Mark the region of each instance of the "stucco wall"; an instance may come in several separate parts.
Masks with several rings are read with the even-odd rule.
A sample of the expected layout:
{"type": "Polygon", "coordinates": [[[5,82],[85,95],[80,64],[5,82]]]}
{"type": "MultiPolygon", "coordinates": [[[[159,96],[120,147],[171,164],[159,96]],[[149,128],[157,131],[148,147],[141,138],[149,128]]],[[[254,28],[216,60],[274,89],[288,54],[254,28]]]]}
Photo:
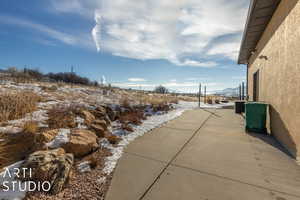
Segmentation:
{"type": "Polygon", "coordinates": [[[300,1],[296,0],[282,0],[265,31],[257,46],[257,50],[255,54],[250,57],[248,68],[248,89],[251,101],[253,97],[253,75],[259,68],[259,83],[259,101],[264,101],[270,104],[270,112],[271,130],[273,135],[296,157],[300,158],[300,1]],[[262,55],[267,56],[267,60],[259,58],[262,55]]]}

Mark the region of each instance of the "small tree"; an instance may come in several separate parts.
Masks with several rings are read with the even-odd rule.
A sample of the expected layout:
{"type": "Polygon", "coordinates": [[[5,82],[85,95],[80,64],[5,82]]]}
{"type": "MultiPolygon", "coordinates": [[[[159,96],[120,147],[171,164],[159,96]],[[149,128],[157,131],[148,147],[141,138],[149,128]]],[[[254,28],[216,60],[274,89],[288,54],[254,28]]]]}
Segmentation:
{"type": "Polygon", "coordinates": [[[154,90],[154,92],[162,94],[164,94],[168,93],[168,89],[165,87],[161,85],[157,86],[154,90]]]}

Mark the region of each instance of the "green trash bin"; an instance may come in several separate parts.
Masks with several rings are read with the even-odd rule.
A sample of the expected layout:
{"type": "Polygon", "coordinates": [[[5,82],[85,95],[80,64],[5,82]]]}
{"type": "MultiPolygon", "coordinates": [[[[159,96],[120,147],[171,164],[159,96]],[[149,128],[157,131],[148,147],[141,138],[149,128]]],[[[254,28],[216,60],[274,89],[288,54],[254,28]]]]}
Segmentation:
{"type": "Polygon", "coordinates": [[[259,102],[247,102],[249,103],[245,103],[245,107],[246,127],[246,131],[248,132],[263,133],[267,133],[266,125],[267,109],[268,104],[259,102]]]}

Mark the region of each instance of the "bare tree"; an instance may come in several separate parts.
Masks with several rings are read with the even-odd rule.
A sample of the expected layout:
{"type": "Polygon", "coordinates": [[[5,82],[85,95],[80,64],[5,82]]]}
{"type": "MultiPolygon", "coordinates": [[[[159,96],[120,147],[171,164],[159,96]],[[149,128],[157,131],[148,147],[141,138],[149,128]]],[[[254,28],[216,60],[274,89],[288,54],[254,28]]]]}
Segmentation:
{"type": "Polygon", "coordinates": [[[154,92],[162,94],[165,94],[169,92],[167,88],[161,85],[157,86],[154,90],[154,92]]]}

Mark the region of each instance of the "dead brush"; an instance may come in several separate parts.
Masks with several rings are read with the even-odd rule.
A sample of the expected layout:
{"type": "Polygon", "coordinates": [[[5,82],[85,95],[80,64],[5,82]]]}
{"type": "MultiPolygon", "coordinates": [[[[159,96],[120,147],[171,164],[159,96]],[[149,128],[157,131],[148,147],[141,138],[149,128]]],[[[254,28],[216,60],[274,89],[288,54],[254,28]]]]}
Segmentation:
{"type": "Polygon", "coordinates": [[[128,98],[129,97],[125,97],[123,96],[120,101],[121,106],[126,107],[124,108],[129,108],[130,106],[130,102],[128,98]]]}
{"type": "Polygon", "coordinates": [[[108,140],[110,144],[118,144],[121,139],[119,139],[121,138],[115,135],[110,134],[112,135],[107,136],[107,140],[108,140]]]}
{"type": "Polygon", "coordinates": [[[57,105],[48,111],[48,118],[47,122],[49,126],[49,128],[53,129],[62,128],[74,128],[76,127],[76,123],[75,120],[76,114],[80,113],[81,107],[77,105],[71,105],[57,105]]]}
{"type": "Polygon", "coordinates": [[[178,100],[176,97],[174,97],[170,99],[169,102],[170,103],[174,104],[178,104],[179,101],[178,100]]]}
{"type": "Polygon", "coordinates": [[[131,112],[125,113],[120,116],[119,121],[122,123],[131,123],[136,125],[140,125],[141,124],[143,119],[145,119],[144,116],[143,112],[139,111],[135,111],[131,112]]]}
{"type": "Polygon", "coordinates": [[[94,169],[100,164],[100,162],[96,157],[94,154],[91,154],[87,156],[82,160],[89,162],[91,168],[94,169]]]}
{"type": "Polygon", "coordinates": [[[28,121],[24,123],[23,128],[23,132],[29,134],[35,134],[38,130],[38,123],[34,121],[28,121]]]}
{"type": "Polygon", "coordinates": [[[10,92],[8,93],[4,93],[0,94],[0,122],[5,122],[5,121],[17,119],[22,118],[28,113],[35,111],[37,107],[37,103],[41,101],[42,99],[40,96],[32,92],[10,92]]]}
{"type": "Polygon", "coordinates": [[[21,133],[9,134],[0,133],[0,169],[4,167],[26,158],[29,154],[33,152],[39,148],[39,144],[35,142],[37,134],[36,133],[22,132],[21,133]]]}
{"type": "Polygon", "coordinates": [[[41,86],[41,89],[44,91],[49,92],[53,92],[57,91],[58,87],[54,85],[50,86],[41,86]]]}

